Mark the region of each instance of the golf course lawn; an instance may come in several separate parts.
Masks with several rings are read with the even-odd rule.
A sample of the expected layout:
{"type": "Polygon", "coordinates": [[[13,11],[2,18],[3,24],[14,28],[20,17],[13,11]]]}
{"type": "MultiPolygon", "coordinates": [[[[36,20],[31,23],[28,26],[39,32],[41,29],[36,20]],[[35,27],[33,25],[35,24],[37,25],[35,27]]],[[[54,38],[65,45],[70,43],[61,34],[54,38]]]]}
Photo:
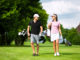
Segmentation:
{"type": "Polygon", "coordinates": [[[60,52],[60,56],[54,56],[53,53],[54,55],[53,48],[52,44],[53,46],[53,44],[49,42],[47,42],[44,44],[40,44],[39,56],[32,56],[32,48],[30,46],[30,42],[25,42],[25,46],[13,46],[15,45],[10,46],[6,46],[0,47],[0,60],[80,60],[80,46],[78,45],[72,45],[71,47],[67,46],[63,45],[65,44],[60,44],[60,50],[59,48],[60,52]]]}

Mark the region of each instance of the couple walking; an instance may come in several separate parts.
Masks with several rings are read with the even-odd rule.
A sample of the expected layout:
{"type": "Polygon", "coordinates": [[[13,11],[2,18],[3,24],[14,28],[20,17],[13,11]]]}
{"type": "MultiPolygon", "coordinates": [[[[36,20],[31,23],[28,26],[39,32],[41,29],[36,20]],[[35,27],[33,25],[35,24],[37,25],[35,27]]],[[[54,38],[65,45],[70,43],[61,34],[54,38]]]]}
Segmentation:
{"type": "MultiPolygon", "coordinates": [[[[38,56],[39,54],[39,33],[42,33],[43,32],[43,28],[41,22],[37,19],[39,19],[39,15],[38,14],[34,14],[33,16],[33,20],[30,21],[27,29],[28,35],[29,36],[31,36],[31,45],[33,52],[33,56],[38,56]],[[36,41],[37,48],[37,52],[35,52],[34,41],[36,41]],[[30,32],[30,26],[31,28],[31,35],[30,32]]],[[[60,25],[60,21],[59,23],[58,18],[56,14],[54,14],[50,17],[52,17],[52,22],[48,24],[48,28],[52,27],[51,28],[51,40],[53,43],[54,52],[54,56],[59,56],[60,55],[59,52],[59,35],[62,35],[60,25]]]]}

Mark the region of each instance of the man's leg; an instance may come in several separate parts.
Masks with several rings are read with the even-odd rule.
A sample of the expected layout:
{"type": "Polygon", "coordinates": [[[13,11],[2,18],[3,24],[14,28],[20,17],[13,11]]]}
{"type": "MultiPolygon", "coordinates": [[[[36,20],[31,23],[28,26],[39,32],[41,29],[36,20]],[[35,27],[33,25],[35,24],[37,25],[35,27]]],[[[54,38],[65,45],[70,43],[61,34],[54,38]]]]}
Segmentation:
{"type": "Polygon", "coordinates": [[[34,43],[31,43],[32,51],[33,49],[33,54],[35,54],[35,50],[34,43]]]}
{"type": "Polygon", "coordinates": [[[35,35],[36,45],[37,43],[37,49],[36,53],[38,56],[39,52],[39,35],[35,35]]]}
{"type": "Polygon", "coordinates": [[[36,54],[39,54],[39,44],[37,44],[37,50],[36,54]]]}
{"type": "Polygon", "coordinates": [[[31,46],[33,51],[33,55],[35,55],[35,51],[34,42],[34,36],[35,35],[31,34],[31,46]]]}

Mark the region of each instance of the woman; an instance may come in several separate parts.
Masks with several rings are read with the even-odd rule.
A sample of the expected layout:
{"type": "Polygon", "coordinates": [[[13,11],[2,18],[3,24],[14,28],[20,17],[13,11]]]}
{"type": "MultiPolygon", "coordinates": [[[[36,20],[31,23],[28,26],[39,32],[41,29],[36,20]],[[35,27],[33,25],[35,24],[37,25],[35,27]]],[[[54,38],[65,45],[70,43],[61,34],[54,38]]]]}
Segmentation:
{"type": "Polygon", "coordinates": [[[48,28],[52,27],[51,28],[51,42],[53,42],[54,54],[54,56],[59,56],[60,55],[59,52],[59,35],[62,35],[60,25],[60,21],[59,23],[58,18],[56,14],[53,14],[52,17],[53,20],[52,21],[49,25],[48,23],[48,28]]]}

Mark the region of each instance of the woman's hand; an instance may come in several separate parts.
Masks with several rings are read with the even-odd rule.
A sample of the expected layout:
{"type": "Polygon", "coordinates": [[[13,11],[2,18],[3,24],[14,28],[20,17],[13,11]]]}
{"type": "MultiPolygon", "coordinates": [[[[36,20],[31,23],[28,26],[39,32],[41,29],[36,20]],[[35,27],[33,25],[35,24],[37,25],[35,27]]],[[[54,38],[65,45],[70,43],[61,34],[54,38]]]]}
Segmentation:
{"type": "Polygon", "coordinates": [[[62,32],[60,30],[60,34],[62,37],[62,32]]]}
{"type": "Polygon", "coordinates": [[[62,34],[60,26],[59,27],[59,32],[62,37],[62,34]]]}

